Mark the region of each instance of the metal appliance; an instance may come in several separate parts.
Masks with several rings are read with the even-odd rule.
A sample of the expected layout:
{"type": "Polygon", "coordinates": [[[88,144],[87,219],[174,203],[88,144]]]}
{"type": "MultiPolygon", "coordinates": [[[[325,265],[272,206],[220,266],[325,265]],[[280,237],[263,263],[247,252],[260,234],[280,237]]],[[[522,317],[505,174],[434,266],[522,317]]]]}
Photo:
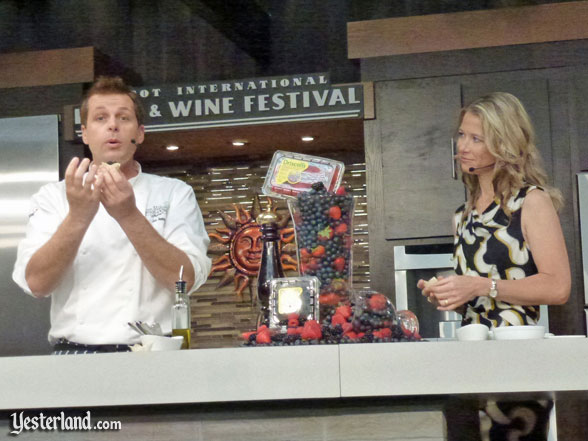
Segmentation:
{"type": "Polygon", "coordinates": [[[419,279],[428,280],[435,276],[452,271],[453,267],[452,258],[453,244],[439,244],[437,245],[420,245],[394,246],[396,309],[401,310],[408,309],[415,313],[419,320],[420,334],[423,338],[454,338],[456,329],[460,326],[462,316],[455,312],[440,312],[424,297],[416,286],[419,279]]]}
{"type": "Polygon", "coordinates": [[[588,171],[577,173],[578,195],[578,205],[581,241],[583,269],[584,299],[584,303],[586,322],[586,328],[588,331],[588,171]]]}
{"type": "MultiPolygon", "coordinates": [[[[455,332],[460,326],[462,316],[455,312],[440,312],[422,296],[421,292],[416,286],[419,279],[428,280],[434,276],[451,274],[453,270],[452,254],[453,250],[453,244],[394,246],[396,305],[397,310],[409,309],[418,316],[421,336],[425,338],[455,338],[455,332]]],[[[546,305],[541,305],[539,325],[543,325],[547,331],[549,330],[548,309],[546,305]]],[[[587,243],[585,248],[588,254],[588,175],[586,181],[586,202],[585,206],[586,212],[586,233],[587,243]]],[[[585,275],[588,270],[588,257],[585,260],[585,275]]],[[[588,292],[587,292],[586,302],[588,306],[588,292]]]]}
{"type": "Polygon", "coordinates": [[[59,144],[57,115],[0,119],[0,150],[1,154],[0,169],[0,285],[2,289],[0,297],[0,356],[30,355],[50,353],[51,348],[47,340],[50,299],[35,299],[25,293],[12,281],[12,272],[16,257],[17,245],[24,235],[29,213],[30,198],[45,183],[58,181],[59,175],[58,150],[59,144]]]}

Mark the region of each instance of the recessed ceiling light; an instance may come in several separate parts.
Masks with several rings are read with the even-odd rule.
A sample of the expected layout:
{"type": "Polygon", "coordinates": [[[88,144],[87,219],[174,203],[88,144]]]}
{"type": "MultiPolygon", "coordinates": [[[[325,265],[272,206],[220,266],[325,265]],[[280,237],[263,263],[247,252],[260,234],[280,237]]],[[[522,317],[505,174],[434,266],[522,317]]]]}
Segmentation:
{"type": "Polygon", "coordinates": [[[181,148],[177,145],[168,145],[167,147],[166,145],[166,150],[171,151],[175,151],[180,149],[181,148]]]}
{"type": "Polygon", "coordinates": [[[315,138],[312,136],[302,136],[301,139],[303,142],[310,142],[314,140],[315,138]]]}
{"type": "Polygon", "coordinates": [[[234,140],[233,142],[232,140],[232,145],[238,147],[246,146],[247,142],[243,140],[234,140]]]}

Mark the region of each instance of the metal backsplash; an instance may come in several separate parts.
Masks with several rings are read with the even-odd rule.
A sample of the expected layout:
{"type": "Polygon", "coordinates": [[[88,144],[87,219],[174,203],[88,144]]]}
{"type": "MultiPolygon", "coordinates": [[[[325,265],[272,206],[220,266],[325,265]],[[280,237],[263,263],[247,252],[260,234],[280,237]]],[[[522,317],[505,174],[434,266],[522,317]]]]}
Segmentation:
{"type": "Polygon", "coordinates": [[[27,295],[11,280],[18,242],[24,235],[29,213],[29,202],[31,197],[45,183],[58,181],[58,119],[56,115],[0,119],[0,295],[0,356],[48,354],[51,349],[47,340],[49,325],[49,299],[38,300],[27,295]]]}

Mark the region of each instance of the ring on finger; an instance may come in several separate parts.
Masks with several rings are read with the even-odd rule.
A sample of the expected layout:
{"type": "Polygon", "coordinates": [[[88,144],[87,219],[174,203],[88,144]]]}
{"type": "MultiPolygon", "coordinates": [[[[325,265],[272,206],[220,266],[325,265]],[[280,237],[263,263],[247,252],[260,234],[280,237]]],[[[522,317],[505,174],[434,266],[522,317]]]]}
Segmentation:
{"type": "Polygon", "coordinates": [[[446,298],[443,302],[444,306],[446,306],[450,303],[449,302],[446,298]]]}

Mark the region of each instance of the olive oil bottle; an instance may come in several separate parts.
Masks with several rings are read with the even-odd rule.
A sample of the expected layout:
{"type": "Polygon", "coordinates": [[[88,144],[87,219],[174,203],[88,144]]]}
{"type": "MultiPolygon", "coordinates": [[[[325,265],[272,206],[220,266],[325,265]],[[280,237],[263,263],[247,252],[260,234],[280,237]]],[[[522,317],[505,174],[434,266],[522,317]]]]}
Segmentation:
{"type": "Polygon", "coordinates": [[[186,293],[186,282],[182,280],[183,278],[183,265],[180,270],[180,276],[175,286],[175,301],[172,307],[172,335],[185,337],[180,349],[190,349],[191,333],[191,325],[190,302],[188,295],[186,293]]]}

